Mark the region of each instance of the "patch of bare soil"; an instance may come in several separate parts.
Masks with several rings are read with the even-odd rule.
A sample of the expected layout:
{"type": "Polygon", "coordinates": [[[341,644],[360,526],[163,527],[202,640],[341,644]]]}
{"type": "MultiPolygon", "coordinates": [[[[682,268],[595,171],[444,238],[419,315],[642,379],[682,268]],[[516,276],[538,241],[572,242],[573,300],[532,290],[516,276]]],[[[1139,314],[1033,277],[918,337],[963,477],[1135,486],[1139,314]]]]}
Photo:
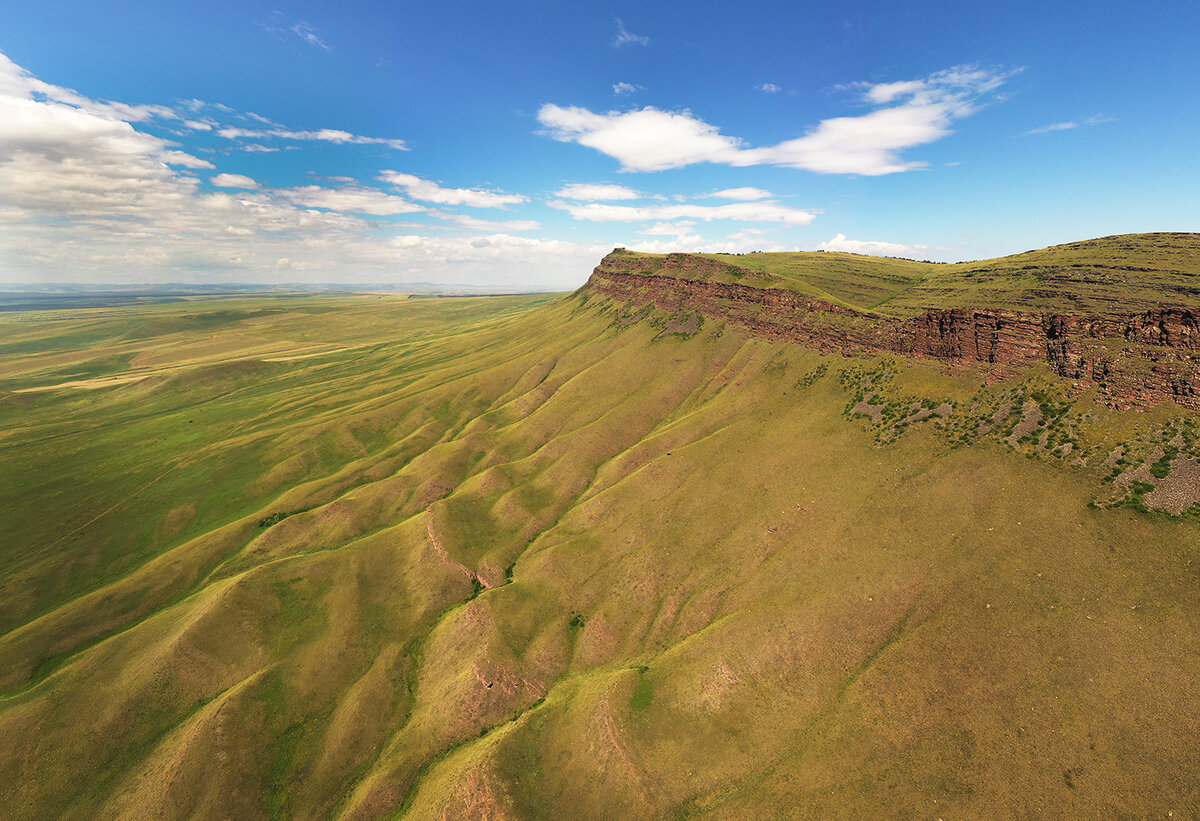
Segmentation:
{"type": "Polygon", "coordinates": [[[1122,445],[1115,448],[1110,452],[1104,462],[1099,466],[1098,470],[1106,474],[1114,468],[1117,462],[1125,454],[1125,447],[1122,445]]]}
{"type": "Polygon", "coordinates": [[[699,315],[693,314],[685,320],[678,320],[672,319],[667,322],[666,327],[666,333],[676,333],[685,334],[689,336],[694,334],[698,331],[700,324],[699,315]]]}
{"type": "Polygon", "coordinates": [[[1127,470],[1115,479],[1115,484],[1122,488],[1127,488],[1135,481],[1156,484],[1161,481],[1153,476],[1149,468],[1165,454],[1161,447],[1156,447],[1146,460],[1134,470],[1127,470]]]}
{"type": "Polygon", "coordinates": [[[1031,399],[1027,399],[1024,405],[1024,415],[1022,419],[1016,426],[1006,441],[1012,446],[1016,448],[1020,439],[1035,430],[1042,418],[1042,413],[1039,404],[1031,399]]]}
{"type": "Polygon", "coordinates": [[[479,766],[469,772],[466,778],[454,787],[451,799],[443,809],[442,820],[458,819],[474,821],[503,821],[512,817],[512,802],[501,782],[486,772],[479,766]]]}
{"type": "Polygon", "coordinates": [[[992,417],[992,421],[993,425],[1000,425],[1011,413],[1015,404],[1015,400],[1009,399],[999,407],[992,417]]]}
{"type": "Polygon", "coordinates": [[[861,401],[852,408],[852,414],[861,414],[870,417],[874,423],[880,423],[882,415],[882,406],[870,404],[870,401],[875,395],[874,391],[866,395],[862,401],[861,401]]]}
{"type": "MultiPolygon", "coordinates": [[[[1015,403],[1014,400],[1009,399],[1002,403],[990,418],[980,418],[977,424],[976,436],[983,436],[995,430],[1009,416],[1015,403]]],[[[975,403],[969,412],[972,416],[977,411],[979,403],[975,403]]]]}
{"type": "Polygon", "coordinates": [[[948,403],[944,403],[932,409],[924,406],[919,403],[914,403],[910,406],[908,415],[895,423],[895,427],[901,427],[913,423],[924,421],[934,416],[947,417],[952,413],[953,407],[948,403]]]}
{"type": "Polygon", "coordinates": [[[1164,479],[1152,479],[1157,488],[1143,497],[1147,507],[1168,512],[1174,515],[1179,515],[1193,505],[1200,501],[1200,460],[1188,457],[1176,458],[1172,463],[1170,473],[1164,479]]]}

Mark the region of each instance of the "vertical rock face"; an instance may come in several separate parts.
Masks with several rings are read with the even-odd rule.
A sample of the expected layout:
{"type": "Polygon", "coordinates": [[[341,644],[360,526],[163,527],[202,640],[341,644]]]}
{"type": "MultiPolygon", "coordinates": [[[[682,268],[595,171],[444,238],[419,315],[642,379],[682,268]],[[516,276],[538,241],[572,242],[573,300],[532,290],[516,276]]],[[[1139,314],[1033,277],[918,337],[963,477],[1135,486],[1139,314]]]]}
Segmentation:
{"type": "Polygon", "coordinates": [[[1164,308],[1129,314],[1043,313],[992,308],[933,309],[911,319],[895,319],[853,309],[786,289],[769,287],[772,275],[685,253],[648,258],[614,252],[593,271],[586,288],[596,293],[636,305],[651,303],[666,311],[692,310],[745,327],[756,336],[797,342],[826,350],[899,354],[960,364],[982,363],[996,370],[1045,361],[1063,378],[1095,384],[1112,407],[1131,408],[1169,401],[1200,411],[1200,312],[1185,308],[1164,308]],[[765,287],[717,280],[742,278],[765,287]]]}

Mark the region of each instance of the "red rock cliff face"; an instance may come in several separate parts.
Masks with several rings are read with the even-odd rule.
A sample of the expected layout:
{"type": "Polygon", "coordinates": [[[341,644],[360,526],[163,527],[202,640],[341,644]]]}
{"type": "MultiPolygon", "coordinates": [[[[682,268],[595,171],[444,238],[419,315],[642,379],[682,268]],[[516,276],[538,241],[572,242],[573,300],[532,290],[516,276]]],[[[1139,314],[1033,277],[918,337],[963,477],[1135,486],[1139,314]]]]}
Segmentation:
{"type": "Polygon", "coordinates": [[[667,311],[691,310],[743,326],[759,337],[798,342],[828,351],[890,353],[962,364],[981,363],[1001,375],[1008,367],[1045,361],[1063,378],[1096,384],[1110,405],[1120,408],[1142,407],[1167,400],[1200,411],[1200,312],[1169,307],[1137,314],[1047,314],[988,308],[933,309],[915,318],[899,320],[862,312],[786,290],[710,281],[704,277],[727,278],[731,274],[766,284],[771,276],[683,253],[652,260],[616,253],[607,256],[593,272],[586,288],[605,296],[638,305],[652,303],[667,311]],[[657,266],[647,273],[647,263],[657,266]]]}

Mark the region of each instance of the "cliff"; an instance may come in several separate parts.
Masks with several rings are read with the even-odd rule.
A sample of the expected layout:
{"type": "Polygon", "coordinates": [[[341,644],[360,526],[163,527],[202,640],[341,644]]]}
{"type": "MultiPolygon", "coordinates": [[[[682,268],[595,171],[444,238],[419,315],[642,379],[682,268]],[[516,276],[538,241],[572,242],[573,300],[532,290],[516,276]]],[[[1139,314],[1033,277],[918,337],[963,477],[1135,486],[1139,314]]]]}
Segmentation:
{"type": "Polygon", "coordinates": [[[1096,385],[1107,404],[1117,408],[1143,407],[1166,400],[1200,411],[1200,310],[1184,307],[1166,307],[1131,313],[1040,312],[990,307],[968,308],[930,308],[912,318],[890,317],[813,297],[778,285],[779,276],[687,253],[647,258],[618,249],[603,259],[584,287],[593,292],[634,305],[652,304],[665,311],[694,311],[747,328],[754,335],[848,353],[889,353],[941,360],[954,365],[982,365],[999,378],[1013,367],[1045,361],[1063,378],[1096,385]]]}

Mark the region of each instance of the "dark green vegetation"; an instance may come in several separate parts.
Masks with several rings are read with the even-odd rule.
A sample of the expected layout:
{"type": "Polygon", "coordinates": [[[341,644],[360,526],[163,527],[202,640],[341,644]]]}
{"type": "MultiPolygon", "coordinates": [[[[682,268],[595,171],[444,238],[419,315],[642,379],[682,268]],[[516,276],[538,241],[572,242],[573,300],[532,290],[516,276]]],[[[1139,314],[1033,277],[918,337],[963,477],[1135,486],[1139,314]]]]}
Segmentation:
{"type": "MultiPolygon", "coordinates": [[[[1184,816],[1200,804],[1200,547],[1200,522],[1188,513],[1200,439],[1194,416],[1175,406],[1118,414],[1034,367],[999,385],[894,358],[847,358],[753,338],[720,322],[623,305],[582,292],[568,297],[246,299],[86,311],[11,313],[0,321],[0,794],[11,817],[603,818],[1184,816]]],[[[878,299],[892,287],[857,283],[840,298],[878,299]]]]}
{"type": "MultiPolygon", "coordinates": [[[[767,275],[759,278],[751,274],[721,276],[720,281],[762,288],[785,288],[860,310],[896,317],[910,317],[930,308],[985,307],[1043,311],[1136,312],[1165,305],[1200,306],[1200,233],[1160,233],[1111,236],[1067,244],[991,260],[943,264],[833,252],[722,254],[701,255],[767,275]]],[[[637,254],[648,258],[663,255],[637,254]]]]}

